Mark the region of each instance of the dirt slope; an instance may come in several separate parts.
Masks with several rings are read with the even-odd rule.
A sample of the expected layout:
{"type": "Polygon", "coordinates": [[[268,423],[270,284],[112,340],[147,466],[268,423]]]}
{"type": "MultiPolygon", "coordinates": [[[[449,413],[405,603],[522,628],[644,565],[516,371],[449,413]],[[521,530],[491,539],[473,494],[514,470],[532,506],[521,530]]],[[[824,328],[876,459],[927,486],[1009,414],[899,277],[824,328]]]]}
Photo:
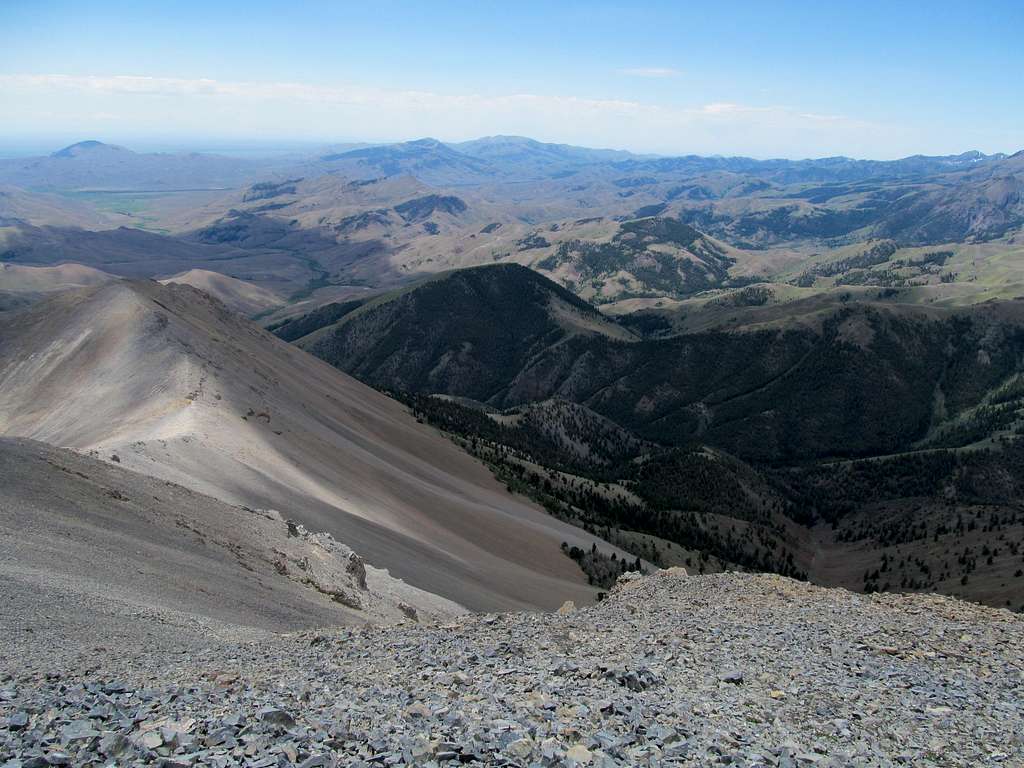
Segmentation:
{"type": "Polygon", "coordinates": [[[374,564],[415,585],[476,609],[556,607],[565,599],[588,600],[593,596],[575,565],[558,550],[562,540],[588,547],[592,539],[505,492],[485,468],[426,425],[417,424],[400,405],[260,329],[205,294],[187,286],[120,282],[58,295],[28,309],[9,314],[0,330],[0,432],[120,458],[120,465],[185,485],[231,503],[278,510],[314,530],[326,530],[374,564]]]}
{"type": "Polygon", "coordinates": [[[0,262],[0,290],[15,292],[30,292],[41,293],[65,290],[69,288],[95,286],[114,280],[114,276],[97,269],[76,263],[66,263],[50,267],[30,266],[0,262]]]}
{"type": "MultiPolygon", "coordinates": [[[[235,637],[250,630],[284,631],[341,624],[392,623],[405,618],[401,603],[415,607],[419,620],[450,617],[463,611],[455,604],[398,582],[380,570],[368,568],[346,547],[324,535],[309,533],[274,513],[239,508],[178,486],[70,451],[19,438],[0,438],[0,570],[4,606],[12,616],[46,618],[46,630],[78,641],[122,646],[128,637],[156,642],[235,637]]],[[[12,640],[33,641],[12,618],[12,640]]]]}
{"type": "Polygon", "coordinates": [[[69,263],[49,267],[29,266],[4,262],[0,262],[0,312],[29,305],[42,299],[48,294],[73,288],[95,286],[116,279],[113,275],[81,264],[69,263]]]}
{"type": "Polygon", "coordinates": [[[192,269],[185,272],[160,280],[161,283],[174,283],[190,285],[213,296],[235,311],[251,317],[283,304],[281,298],[268,290],[248,282],[213,271],[201,269],[192,269]]]}

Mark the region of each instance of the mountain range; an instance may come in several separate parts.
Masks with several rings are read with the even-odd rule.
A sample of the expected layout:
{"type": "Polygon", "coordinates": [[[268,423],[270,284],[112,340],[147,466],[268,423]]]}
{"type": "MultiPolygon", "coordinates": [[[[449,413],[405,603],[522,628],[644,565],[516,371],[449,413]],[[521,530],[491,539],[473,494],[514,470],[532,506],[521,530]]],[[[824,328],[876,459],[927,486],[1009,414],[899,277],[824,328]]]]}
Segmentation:
{"type": "Polygon", "coordinates": [[[40,159],[9,161],[0,168],[0,183],[21,183],[0,195],[0,256],[4,261],[43,266],[74,260],[119,275],[164,278],[199,267],[251,282],[302,308],[406,284],[432,272],[496,262],[521,263],[552,277],[588,301],[632,310],[651,300],[685,301],[762,282],[775,301],[787,301],[855,286],[904,289],[903,301],[953,303],[1011,295],[1020,279],[1015,257],[1018,230],[1023,225],[1021,155],[915,157],[883,162],[831,158],[799,161],[685,157],[665,158],[547,144],[517,137],[494,137],[453,145],[430,139],[261,161],[190,155],[148,155],[87,141],[40,159]],[[184,183],[196,167],[211,178],[184,183]],[[145,262],[121,253],[146,251],[145,262]],[[84,186],[75,175],[105,182],[84,186]],[[228,165],[235,176],[213,179],[228,165]],[[156,167],[165,179],[145,178],[156,167]],[[930,253],[947,254],[942,263],[930,253]]]}
{"type": "Polygon", "coordinates": [[[0,765],[6,768],[52,765],[265,766],[475,765],[1010,765],[1017,754],[1024,575],[1024,227],[1021,156],[967,155],[892,161],[653,157],[497,137],[468,142],[346,146],[261,160],[150,154],[85,141],[44,158],[0,162],[0,765]]]}
{"type": "Polygon", "coordinates": [[[535,272],[518,266],[502,265],[452,272],[377,299],[332,305],[275,327],[274,332],[385,392],[407,393],[415,410],[488,462],[499,477],[518,479],[545,506],[617,543],[641,531],[654,539],[625,544],[629,550],[665,565],[677,564],[666,541],[739,565],[800,574],[820,582],[859,588],[925,588],[1016,605],[1024,596],[1016,543],[1007,550],[999,542],[1016,540],[1024,522],[1016,501],[1024,487],[1019,438],[1024,432],[1024,324],[1019,303],[949,311],[857,303],[818,317],[816,325],[678,334],[630,316],[610,318],[535,272]],[[982,561],[949,559],[950,546],[986,552],[982,561]],[[965,535],[966,520],[987,519],[983,532],[965,535]],[[600,500],[608,482],[621,489],[622,498],[600,500]]]}
{"type": "Polygon", "coordinates": [[[0,717],[0,768],[1024,768],[1024,103],[1020,96],[1024,3],[710,3],[0,2],[0,717]]]}
{"type": "MultiPolygon", "coordinates": [[[[8,447],[15,463],[51,444],[127,472],[123,488],[143,487],[153,476],[218,504],[334,537],[339,563],[351,552],[385,573],[377,616],[404,615],[398,601],[418,611],[513,609],[592,601],[626,569],[677,566],[701,572],[729,569],[765,570],[864,591],[936,591],[1014,608],[1024,602],[1019,563],[1022,416],[1024,156],[977,153],[887,161],[656,157],[500,136],[452,144],[430,139],[259,159],[141,153],[88,140],[41,158],[0,162],[0,433],[24,441],[8,447]]],[[[248,540],[238,545],[263,567],[274,558],[248,540]]]]}
{"type": "Polygon", "coordinates": [[[180,190],[233,187],[257,176],[268,167],[266,162],[200,153],[137,153],[127,148],[92,140],[87,140],[67,146],[47,156],[0,160],[0,183],[37,190],[180,190]]]}

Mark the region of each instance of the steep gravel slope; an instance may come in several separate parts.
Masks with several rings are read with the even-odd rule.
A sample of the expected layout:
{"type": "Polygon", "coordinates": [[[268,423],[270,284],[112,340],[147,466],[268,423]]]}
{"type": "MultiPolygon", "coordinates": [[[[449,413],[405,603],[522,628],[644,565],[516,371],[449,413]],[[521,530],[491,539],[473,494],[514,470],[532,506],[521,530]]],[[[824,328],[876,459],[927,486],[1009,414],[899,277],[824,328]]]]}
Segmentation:
{"type": "Polygon", "coordinates": [[[508,493],[484,467],[430,427],[416,422],[403,406],[255,326],[213,298],[189,286],[120,281],[95,288],[63,293],[30,308],[6,314],[0,329],[0,435],[21,436],[86,451],[109,461],[115,454],[123,467],[169,480],[233,504],[277,510],[314,530],[328,532],[376,565],[417,586],[474,609],[556,608],[564,599],[591,600],[594,594],[575,564],[559,551],[563,540],[588,548],[595,539],[508,493]]]}
{"type": "Polygon", "coordinates": [[[620,582],[604,604],[570,613],[469,615],[433,627],[414,624],[307,632],[251,642],[222,641],[186,657],[136,646],[115,654],[95,653],[78,665],[54,665],[49,649],[61,640],[43,633],[32,653],[4,658],[0,690],[0,755],[25,768],[49,762],[243,766],[489,765],[702,766],[1020,766],[1024,760],[1024,618],[1007,612],[932,596],[856,595],[775,577],[726,574],[694,578],[663,572],[620,582]]]}
{"type": "Polygon", "coordinates": [[[180,645],[183,639],[201,644],[209,637],[243,637],[312,627],[398,621],[412,608],[424,619],[462,614],[460,606],[395,580],[385,572],[365,565],[359,556],[327,535],[312,533],[284,519],[280,513],[235,507],[182,487],[72,452],[29,440],[0,438],[0,597],[8,650],[15,658],[31,652],[40,635],[75,639],[54,649],[53,663],[96,645],[114,648],[132,644],[180,645]]]}

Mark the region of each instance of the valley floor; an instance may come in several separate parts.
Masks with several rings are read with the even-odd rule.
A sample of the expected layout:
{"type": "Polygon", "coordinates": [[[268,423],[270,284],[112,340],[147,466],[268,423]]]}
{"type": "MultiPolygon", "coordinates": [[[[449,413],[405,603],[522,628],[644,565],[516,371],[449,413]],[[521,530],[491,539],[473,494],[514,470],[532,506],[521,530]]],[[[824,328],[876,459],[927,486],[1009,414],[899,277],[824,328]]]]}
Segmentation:
{"type": "Polygon", "coordinates": [[[220,633],[176,647],[164,637],[158,646],[134,638],[114,653],[101,647],[71,650],[75,640],[48,632],[42,616],[35,626],[7,623],[0,639],[0,764],[11,768],[49,765],[283,766],[484,764],[517,765],[958,766],[1024,765],[1024,618],[1004,611],[935,596],[859,595],[771,576],[729,574],[689,577],[667,570],[648,577],[625,576],[602,604],[572,612],[465,615],[433,623],[230,636],[220,633]],[[32,644],[14,636],[32,632],[32,644]]]}

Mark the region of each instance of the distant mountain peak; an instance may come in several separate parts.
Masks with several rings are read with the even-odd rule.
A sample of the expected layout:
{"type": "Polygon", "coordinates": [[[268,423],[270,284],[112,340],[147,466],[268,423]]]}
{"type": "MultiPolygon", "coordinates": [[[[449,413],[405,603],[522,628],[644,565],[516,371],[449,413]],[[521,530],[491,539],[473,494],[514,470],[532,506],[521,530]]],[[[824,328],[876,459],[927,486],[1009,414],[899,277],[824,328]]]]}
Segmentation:
{"type": "Polygon", "coordinates": [[[478,144],[508,144],[539,145],[543,143],[539,141],[525,136],[498,134],[500,135],[485,136],[474,141],[478,144]]]}
{"type": "Polygon", "coordinates": [[[88,152],[92,152],[98,150],[127,152],[128,150],[120,146],[108,144],[95,140],[87,140],[75,143],[51,154],[51,156],[57,158],[67,158],[76,157],[88,152]]]}
{"type": "Polygon", "coordinates": [[[419,139],[413,140],[406,142],[408,145],[421,146],[438,147],[443,146],[442,142],[432,137],[424,137],[419,139]]]}

